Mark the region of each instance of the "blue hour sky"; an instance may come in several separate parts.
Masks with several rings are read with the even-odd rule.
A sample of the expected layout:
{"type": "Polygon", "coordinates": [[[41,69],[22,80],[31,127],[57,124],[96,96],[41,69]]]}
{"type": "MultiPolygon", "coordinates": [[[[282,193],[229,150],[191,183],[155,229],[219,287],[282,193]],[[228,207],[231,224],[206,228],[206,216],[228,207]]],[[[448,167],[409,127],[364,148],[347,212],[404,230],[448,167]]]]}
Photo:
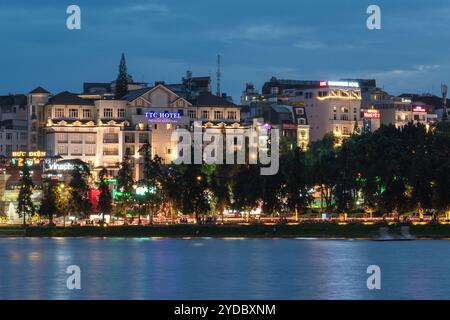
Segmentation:
{"type": "Polygon", "coordinates": [[[259,90],[262,84],[272,76],[280,78],[325,80],[346,77],[376,78],[379,85],[395,95],[405,92],[428,92],[439,93],[441,82],[450,82],[450,2],[445,0],[339,0],[279,0],[275,1],[223,0],[123,0],[60,0],[20,1],[2,0],[0,4],[0,94],[27,92],[40,84],[54,93],[66,90],[80,93],[83,81],[99,82],[115,80],[120,54],[125,52],[129,72],[136,81],[155,81],[178,82],[188,68],[196,75],[212,75],[215,89],[216,56],[220,53],[222,57],[222,90],[232,95],[237,100],[246,82],[253,82],[259,90]],[[82,29],[70,31],[66,27],[66,9],[71,3],[81,6],[82,29]],[[370,31],[366,28],[367,8],[371,3],[381,6],[382,29],[370,31]]]}

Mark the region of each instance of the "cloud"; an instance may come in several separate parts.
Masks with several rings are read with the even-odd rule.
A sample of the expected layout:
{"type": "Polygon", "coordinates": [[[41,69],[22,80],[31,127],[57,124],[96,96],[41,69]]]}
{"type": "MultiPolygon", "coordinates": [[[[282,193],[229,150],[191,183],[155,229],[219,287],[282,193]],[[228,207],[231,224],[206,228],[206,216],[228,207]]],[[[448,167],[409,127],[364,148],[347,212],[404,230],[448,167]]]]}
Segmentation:
{"type": "Polygon", "coordinates": [[[259,41],[278,40],[283,39],[289,37],[294,37],[302,34],[306,31],[306,27],[305,29],[297,27],[291,27],[269,24],[257,24],[236,29],[228,33],[225,37],[228,40],[236,40],[259,41]]]}
{"type": "Polygon", "coordinates": [[[419,74],[422,73],[427,73],[439,70],[442,66],[435,64],[431,64],[433,65],[417,65],[410,68],[404,69],[394,69],[385,71],[369,73],[366,77],[375,78],[381,78],[386,79],[400,77],[406,77],[419,74]]]}
{"type": "Polygon", "coordinates": [[[142,12],[148,13],[167,14],[171,12],[170,8],[167,6],[162,4],[156,3],[144,3],[140,4],[134,4],[123,7],[117,8],[116,7],[113,11],[116,13],[124,14],[125,13],[144,13],[142,12]]]}

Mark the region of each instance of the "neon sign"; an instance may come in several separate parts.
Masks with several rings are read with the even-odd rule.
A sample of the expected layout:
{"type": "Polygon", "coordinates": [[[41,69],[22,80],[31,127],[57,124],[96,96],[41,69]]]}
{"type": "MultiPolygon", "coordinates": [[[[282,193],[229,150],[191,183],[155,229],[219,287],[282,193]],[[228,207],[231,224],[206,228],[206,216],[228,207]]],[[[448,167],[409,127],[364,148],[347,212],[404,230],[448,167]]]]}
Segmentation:
{"type": "Polygon", "coordinates": [[[379,111],[375,110],[368,110],[363,112],[363,118],[368,119],[380,119],[380,115],[379,111]]]}
{"type": "Polygon", "coordinates": [[[13,165],[18,167],[22,167],[26,165],[30,167],[34,165],[38,165],[42,162],[41,161],[45,160],[46,154],[46,152],[42,151],[28,151],[30,152],[22,151],[14,151],[10,154],[12,155],[12,160],[11,160],[13,165]]]}
{"type": "Polygon", "coordinates": [[[413,106],[412,111],[412,112],[425,113],[427,112],[426,108],[424,106],[416,105],[417,106],[413,106]]]}
{"type": "Polygon", "coordinates": [[[145,112],[145,117],[149,119],[147,120],[150,122],[177,122],[177,120],[181,118],[181,114],[178,112],[145,112]]]}
{"type": "Polygon", "coordinates": [[[328,81],[328,86],[344,87],[348,87],[359,88],[359,84],[358,82],[340,81],[328,81]]]}
{"type": "Polygon", "coordinates": [[[62,171],[69,171],[74,170],[75,166],[71,163],[67,163],[68,162],[64,163],[51,163],[49,166],[49,170],[62,171]]]}

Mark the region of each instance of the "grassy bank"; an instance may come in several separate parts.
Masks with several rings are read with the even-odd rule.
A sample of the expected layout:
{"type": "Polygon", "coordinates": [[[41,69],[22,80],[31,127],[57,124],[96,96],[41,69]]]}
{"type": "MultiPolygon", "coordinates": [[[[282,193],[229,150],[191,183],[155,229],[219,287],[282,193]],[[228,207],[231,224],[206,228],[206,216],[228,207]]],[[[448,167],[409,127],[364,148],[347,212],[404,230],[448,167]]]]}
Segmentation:
{"type": "MultiPolygon", "coordinates": [[[[11,227],[0,227],[0,236],[14,236],[41,237],[250,237],[307,237],[330,238],[370,238],[378,234],[378,228],[384,225],[372,225],[354,224],[342,225],[327,223],[310,223],[312,224],[288,225],[208,225],[183,225],[161,226],[137,226],[93,227],[86,226],[80,227],[29,227],[24,231],[19,227],[15,228],[11,227]]],[[[419,226],[411,226],[411,234],[415,235],[420,238],[450,238],[450,225],[421,225],[419,226]]],[[[399,226],[389,226],[391,234],[399,234],[399,226]]]]}
{"type": "MultiPolygon", "coordinates": [[[[378,234],[378,229],[384,225],[380,224],[372,225],[355,224],[341,225],[329,223],[307,223],[298,225],[183,225],[161,226],[137,226],[93,227],[88,226],[78,227],[29,227],[25,230],[20,226],[0,226],[0,237],[20,237],[24,236],[31,237],[307,237],[330,238],[371,238],[378,234]]],[[[410,233],[420,238],[450,238],[450,225],[410,225],[410,233]]],[[[390,234],[399,234],[399,226],[390,225],[390,234]]]]}

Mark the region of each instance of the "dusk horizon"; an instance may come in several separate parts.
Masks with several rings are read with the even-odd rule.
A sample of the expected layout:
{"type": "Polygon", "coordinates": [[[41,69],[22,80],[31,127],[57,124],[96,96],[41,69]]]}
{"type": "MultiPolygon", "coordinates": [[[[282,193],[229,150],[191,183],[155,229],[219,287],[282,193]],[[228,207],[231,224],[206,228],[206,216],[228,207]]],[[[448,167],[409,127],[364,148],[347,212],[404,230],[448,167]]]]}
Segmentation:
{"type": "Polygon", "coordinates": [[[280,1],[273,9],[269,2],[253,3],[248,11],[238,0],[225,3],[216,2],[210,11],[207,0],[186,4],[181,1],[131,1],[124,4],[113,1],[77,1],[81,9],[82,25],[80,30],[68,30],[65,26],[69,1],[54,2],[46,1],[19,7],[16,2],[6,1],[0,5],[0,34],[8,39],[2,61],[1,94],[26,93],[40,85],[55,94],[64,91],[82,93],[83,82],[108,82],[116,79],[120,55],[125,52],[129,72],[137,82],[146,82],[152,85],[157,81],[177,84],[188,69],[196,76],[211,76],[213,89],[216,85],[217,54],[221,55],[221,88],[237,102],[248,81],[258,89],[273,76],[280,79],[317,80],[338,80],[342,78],[376,79],[378,86],[395,95],[406,93],[429,93],[440,95],[440,84],[449,81],[450,66],[446,55],[450,50],[444,26],[450,22],[450,4],[436,0],[431,8],[425,1],[378,1],[382,9],[382,29],[369,31],[366,27],[366,9],[370,1],[348,1],[344,3],[280,1]]]}

